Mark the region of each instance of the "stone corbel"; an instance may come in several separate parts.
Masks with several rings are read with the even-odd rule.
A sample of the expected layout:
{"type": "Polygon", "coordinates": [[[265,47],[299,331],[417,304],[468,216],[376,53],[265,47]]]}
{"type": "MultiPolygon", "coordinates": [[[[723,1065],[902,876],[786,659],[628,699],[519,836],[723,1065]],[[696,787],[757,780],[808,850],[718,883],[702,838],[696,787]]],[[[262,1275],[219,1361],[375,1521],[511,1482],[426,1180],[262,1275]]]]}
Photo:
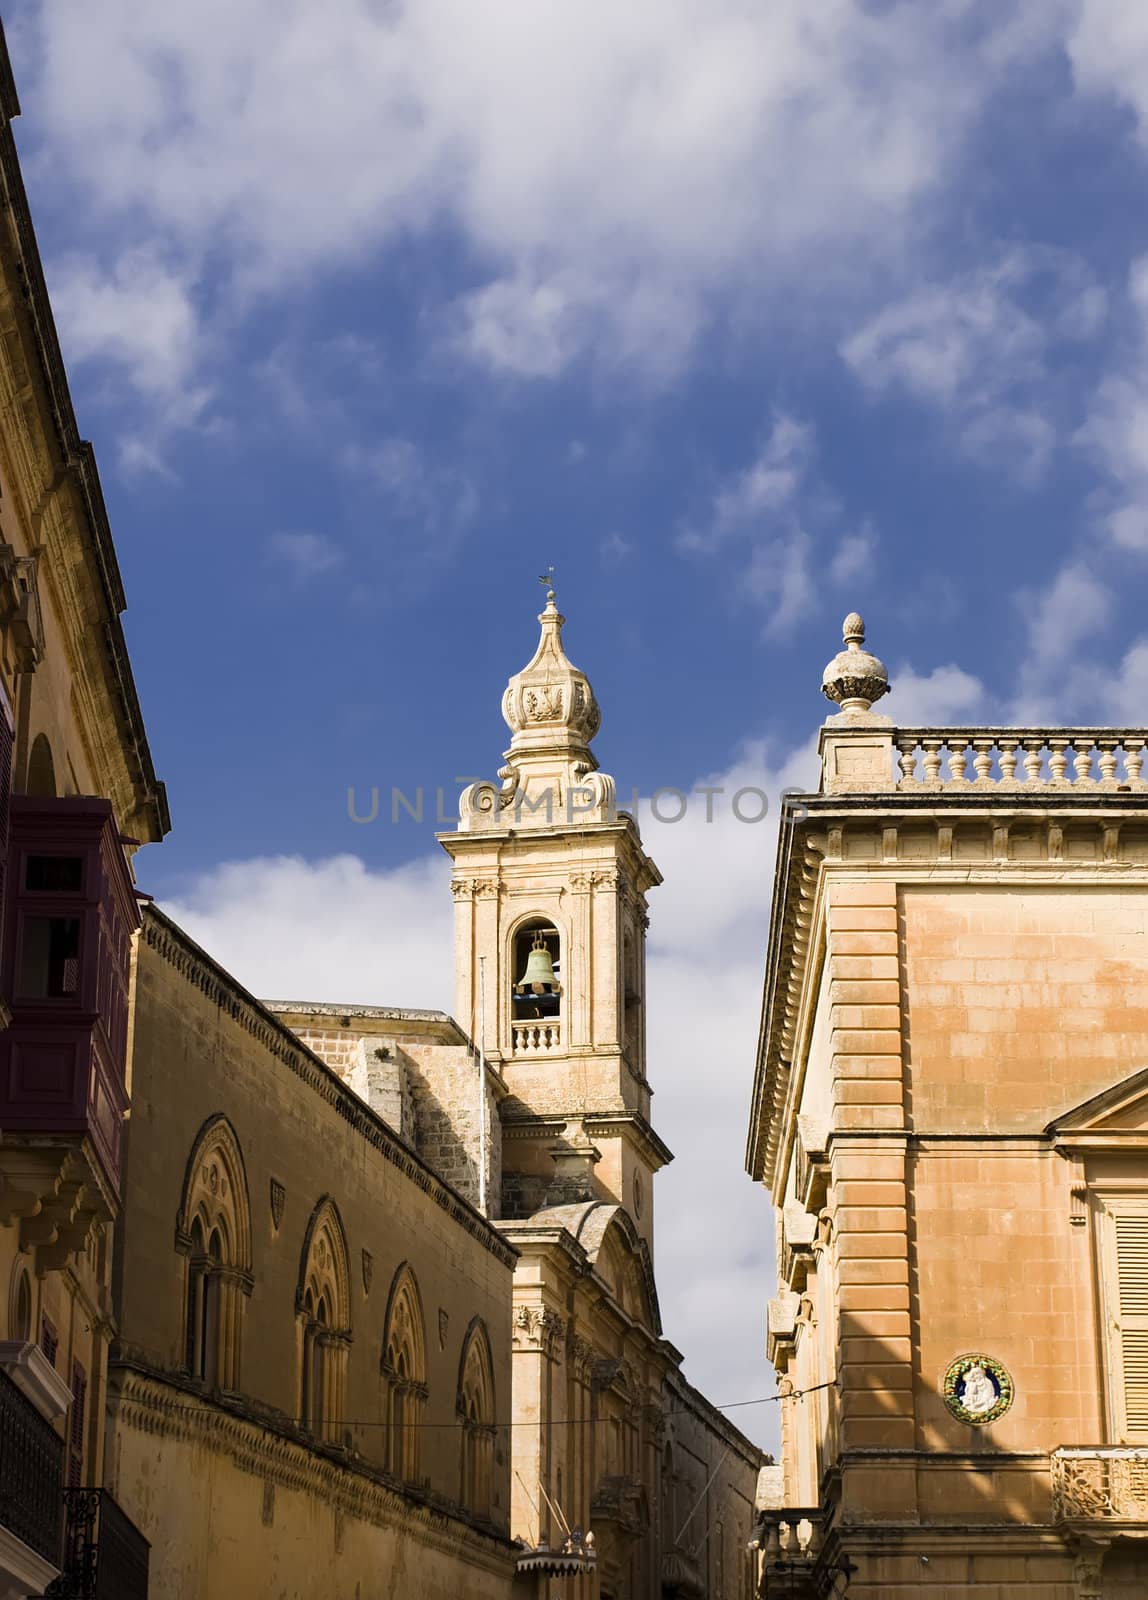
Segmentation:
{"type": "Polygon", "coordinates": [[[44,654],[44,630],[38,588],[37,556],[18,556],[11,545],[0,543],[0,626],[8,631],[13,647],[15,668],[19,672],[33,672],[44,654]]]}

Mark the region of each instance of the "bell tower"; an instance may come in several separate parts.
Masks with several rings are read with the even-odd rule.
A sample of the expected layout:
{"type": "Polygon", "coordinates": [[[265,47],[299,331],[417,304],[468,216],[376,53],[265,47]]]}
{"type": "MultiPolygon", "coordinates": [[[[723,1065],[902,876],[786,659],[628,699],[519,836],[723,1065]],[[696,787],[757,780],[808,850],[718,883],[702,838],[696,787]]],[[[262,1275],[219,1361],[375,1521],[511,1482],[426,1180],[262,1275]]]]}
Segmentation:
{"type": "Polygon", "coordinates": [[[452,887],[455,905],[456,1017],[499,1072],[507,1092],[501,1106],[502,1194],[491,1199],[491,1214],[527,1218],[544,1207],[597,1198],[621,1204],[652,1248],[652,1175],[672,1157],[651,1126],[645,1055],[645,967],[646,895],[662,878],[644,850],[634,818],[617,809],[614,780],[600,771],[589,746],[600,726],[600,712],[589,682],[565,654],[554,592],[548,588],[538,647],[528,665],[509,680],[501,706],[512,736],[498,783],[476,782],[461,793],[458,830],[438,836],[453,862],[452,887]]]}

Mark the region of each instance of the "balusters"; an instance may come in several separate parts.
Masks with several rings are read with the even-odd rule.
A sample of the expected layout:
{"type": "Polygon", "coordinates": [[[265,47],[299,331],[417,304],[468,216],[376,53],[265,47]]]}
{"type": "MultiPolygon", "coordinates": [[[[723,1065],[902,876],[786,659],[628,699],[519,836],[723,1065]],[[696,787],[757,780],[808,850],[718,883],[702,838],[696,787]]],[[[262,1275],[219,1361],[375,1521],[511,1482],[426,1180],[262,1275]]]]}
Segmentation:
{"type": "Polygon", "coordinates": [[[1022,741],[1024,752],[1023,763],[1026,775],[1026,782],[1033,785],[1039,784],[1041,780],[1042,764],[1042,753],[1044,745],[1044,736],[1033,739],[1029,738],[1022,741]]]}
{"type": "Polygon", "coordinates": [[[560,1049],[560,1021],[544,1021],[542,1022],[517,1022],[513,1024],[513,1048],[515,1055],[544,1054],[550,1051],[560,1049]]]}
{"type": "Polygon", "coordinates": [[[915,740],[897,740],[897,746],[899,754],[898,759],[901,772],[900,786],[907,786],[915,783],[915,771],[917,764],[915,740]]]}
{"type": "Polygon", "coordinates": [[[1148,755],[1148,735],[1110,730],[1065,729],[1031,733],[978,729],[920,730],[898,730],[893,737],[897,754],[895,786],[901,789],[934,789],[952,785],[1014,789],[1020,786],[1093,789],[1148,788],[1143,772],[1148,755]]]}

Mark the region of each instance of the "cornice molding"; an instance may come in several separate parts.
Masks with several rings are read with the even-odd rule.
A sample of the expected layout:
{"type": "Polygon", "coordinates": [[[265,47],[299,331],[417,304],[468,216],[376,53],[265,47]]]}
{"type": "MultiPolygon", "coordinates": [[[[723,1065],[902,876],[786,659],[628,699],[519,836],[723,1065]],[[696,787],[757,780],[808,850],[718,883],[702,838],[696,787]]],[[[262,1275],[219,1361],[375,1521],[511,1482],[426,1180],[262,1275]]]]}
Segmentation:
{"type": "Polygon", "coordinates": [[[375,1525],[401,1529],[428,1547],[457,1558],[461,1546],[474,1563],[500,1575],[511,1572],[515,1549],[509,1540],[470,1520],[458,1507],[433,1495],[418,1493],[391,1480],[349,1451],[302,1442],[285,1421],[244,1413],[238,1400],[231,1406],[211,1402],[167,1381],[160,1372],[115,1360],[109,1366],[109,1403],[114,1427],[129,1426],[150,1435],[192,1444],[233,1460],[239,1468],[288,1490],[310,1494],[333,1508],[375,1525]]]}
{"type": "Polygon", "coordinates": [[[454,1221],[510,1269],[518,1256],[496,1229],[401,1141],[385,1122],[316,1055],[307,1048],[290,1029],[239,984],[153,904],[144,909],[141,937],[150,949],[209,999],[338,1113],[351,1129],[436,1203],[454,1221]]]}

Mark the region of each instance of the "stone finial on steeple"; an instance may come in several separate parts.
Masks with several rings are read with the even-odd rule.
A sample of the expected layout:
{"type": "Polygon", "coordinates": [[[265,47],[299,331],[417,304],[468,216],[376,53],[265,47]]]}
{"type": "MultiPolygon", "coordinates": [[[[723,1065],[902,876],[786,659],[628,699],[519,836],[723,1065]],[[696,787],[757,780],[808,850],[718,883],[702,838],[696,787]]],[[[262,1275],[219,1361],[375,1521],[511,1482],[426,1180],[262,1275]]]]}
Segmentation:
{"type": "Polygon", "coordinates": [[[822,693],[845,713],[868,713],[875,702],[888,692],[890,686],[886,669],[881,661],[863,648],[865,633],[863,620],[857,612],[851,612],[843,621],[843,639],[845,648],[828,663],[823,674],[822,693]]]}
{"type": "Polygon", "coordinates": [[[539,580],[547,585],[546,605],[538,620],[542,629],[537,649],[528,664],[510,678],[502,699],[502,714],[513,735],[504,766],[498,773],[503,785],[473,784],[460,796],[460,826],[464,831],[494,827],[553,827],[614,819],[614,780],[597,771],[598,764],[589,747],[601,724],[600,711],[588,678],[567,658],[562,639],[563,617],[557,609],[551,574],[539,580]]]}

